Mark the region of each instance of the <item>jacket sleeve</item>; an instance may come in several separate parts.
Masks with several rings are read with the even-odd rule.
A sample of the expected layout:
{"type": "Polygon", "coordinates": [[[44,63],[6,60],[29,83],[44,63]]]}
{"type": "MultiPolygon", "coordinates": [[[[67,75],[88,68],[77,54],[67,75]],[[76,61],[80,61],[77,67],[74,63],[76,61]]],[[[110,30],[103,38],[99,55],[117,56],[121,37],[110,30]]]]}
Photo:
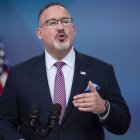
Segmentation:
{"type": "Polygon", "coordinates": [[[18,126],[20,122],[19,118],[18,107],[18,103],[16,97],[16,92],[15,87],[16,89],[14,82],[15,84],[14,73],[11,68],[7,79],[3,92],[0,98],[0,138],[3,140],[15,140],[24,139],[24,137],[18,130],[18,126]]]}
{"type": "Polygon", "coordinates": [[[106,129],[112,133],[120,135],[125,133],[128,129],[131,121],[131,115],[130,115],[128,107],[124,99],[121,94],[121,92],[116,79],[112,65],[111,67],[110,65],[106,71],[106,85],[105,98],[110,104],[110,110],[108,116],[105,120],[101,121],[101,123],[106,129]]]}

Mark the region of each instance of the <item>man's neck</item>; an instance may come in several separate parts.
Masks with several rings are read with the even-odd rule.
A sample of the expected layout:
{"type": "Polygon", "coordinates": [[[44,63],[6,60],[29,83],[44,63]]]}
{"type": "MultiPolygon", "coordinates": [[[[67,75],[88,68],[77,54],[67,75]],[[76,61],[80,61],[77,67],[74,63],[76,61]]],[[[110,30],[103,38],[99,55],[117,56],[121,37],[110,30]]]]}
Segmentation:
{"type": "Polygon", "coordinates": [[[67,48],[69,49],[63,50],[56,50],[50,51],[46,50],[51,56],[57,60],[61,60],[69,53],[72,48],[72,47],[67,48]]]}

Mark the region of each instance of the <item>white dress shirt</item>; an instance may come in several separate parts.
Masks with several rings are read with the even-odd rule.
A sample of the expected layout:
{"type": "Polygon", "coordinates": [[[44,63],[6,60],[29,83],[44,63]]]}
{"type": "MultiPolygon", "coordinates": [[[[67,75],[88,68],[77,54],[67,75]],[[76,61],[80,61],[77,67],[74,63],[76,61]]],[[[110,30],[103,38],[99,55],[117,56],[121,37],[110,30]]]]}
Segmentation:
{"type": "MultiPolygon", "coordinates": [[[[65,82],[66,98],[66,104],[68,104],[69,99],[71,91],[73,80],[75,65],[75,52],[73,48],[71,50],[61,61],[62,61],[66,64],[62,67],[62,71],[64,75],[65,82]]],[[[54,86],[55,78],[57,71],[56,65],[55,67],[54,64],[59,60],[57,60],[54,58],[45,50],[45,58],[46,70],[48,81],[50,92],[52,100],[53,103],[54,101],[54,86]]],[[[107,113],[106,115],[102,117],[99,115],[98,115],[101,121],[106,119],[109,113],[110,109],[110,105],[109,103],[109,108],[107,113]]]]}
{"type": "MultiPolygon", "coordinates": [[[[62,71],[64,75],[65,82],[66,98],[66,104],[67,104],[69,99],[72,85],[73,81],[74,72],[75,66],[75,52],[73,48],[70,51],[61,61],[62,61],[66,64],[62,67],[62,71]]],[[[45,58],[46,70],[48,81],[50,92],[52,100],[53,102],[54,100],[54,86],[55,78],[57,70],[56,66],[53,65],[59,60],[57,60],[54,58],[45,50],[45,58]]]]}

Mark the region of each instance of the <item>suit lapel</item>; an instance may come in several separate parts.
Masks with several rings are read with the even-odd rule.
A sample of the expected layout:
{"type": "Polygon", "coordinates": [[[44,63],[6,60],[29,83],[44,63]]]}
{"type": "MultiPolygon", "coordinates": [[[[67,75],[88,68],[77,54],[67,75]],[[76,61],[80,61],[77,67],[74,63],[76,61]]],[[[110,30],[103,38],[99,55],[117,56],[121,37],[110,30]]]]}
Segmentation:
{"type": "Polygon", "coordinates": [[[48,83],[46,72],[45,61],[45,54],[43,54],[43,56],[42,54],[33,65],[32,70],[30,72],[32,78],[35,85],[37,89],[37,91],[40,97],[42,98],[41,101],[43,101],[46,107],[49,111],[52,107],[53,102],[52,104],[52,102],[50,93],[48,83]]]}
{"type": "MultiPolygon", "coordinates": [[[[73,82],[70,96],[66,111],[64,117],[63,121],[62,122],[67,118],[69,114],[72,110],[74,107],[72,101],[73,103],[73,98],[76,94],[80,94],[81,93],[86,89],[88,81],[89,81],[90,71],[89,67],[88,67],[90,62],[82,55],[76,51],[76,55],[75,66],[73,82]]],[[[50,108],[51,110],[53,104],[52,101],[49,89],[47,77],[46,73],[45,60],[45,54],[39,56],[39,58],[34,62],[31,70],[30,73],[34,83],[37,89],[37,91],[40,97],[41,97],[41,101],[43,101],[46,107],[50,112],[50,108]]]]}
{"type": "Polygon", "coordinates": [[[84,58],[86,57],[83,57],[80,53],[76,52],[75,68],[73,82],[70,96],[66,111],[64,116],[64,120],[63,121],[67,118],[68,114],[70,113],[73,108],[74,107],[72,101],[73,103],[73,97],[77,94],[79,94],[83,92],[84,90],[85,89],[86,89],[89,78],[90,73],[90,69],[88,67],[89,62],[84,58]]]}

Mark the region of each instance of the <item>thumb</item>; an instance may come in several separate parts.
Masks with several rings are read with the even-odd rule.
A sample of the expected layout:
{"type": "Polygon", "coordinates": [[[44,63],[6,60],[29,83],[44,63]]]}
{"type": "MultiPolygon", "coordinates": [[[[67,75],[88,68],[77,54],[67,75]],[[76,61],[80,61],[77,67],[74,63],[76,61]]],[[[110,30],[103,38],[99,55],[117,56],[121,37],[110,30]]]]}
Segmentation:
{"type": "Polygon", "coordinates": [[[92,93],[96,92],[96,89],[94,87],[92,82],[90,80],[88,84],[89,86],[89,88],[92,93]]]}

